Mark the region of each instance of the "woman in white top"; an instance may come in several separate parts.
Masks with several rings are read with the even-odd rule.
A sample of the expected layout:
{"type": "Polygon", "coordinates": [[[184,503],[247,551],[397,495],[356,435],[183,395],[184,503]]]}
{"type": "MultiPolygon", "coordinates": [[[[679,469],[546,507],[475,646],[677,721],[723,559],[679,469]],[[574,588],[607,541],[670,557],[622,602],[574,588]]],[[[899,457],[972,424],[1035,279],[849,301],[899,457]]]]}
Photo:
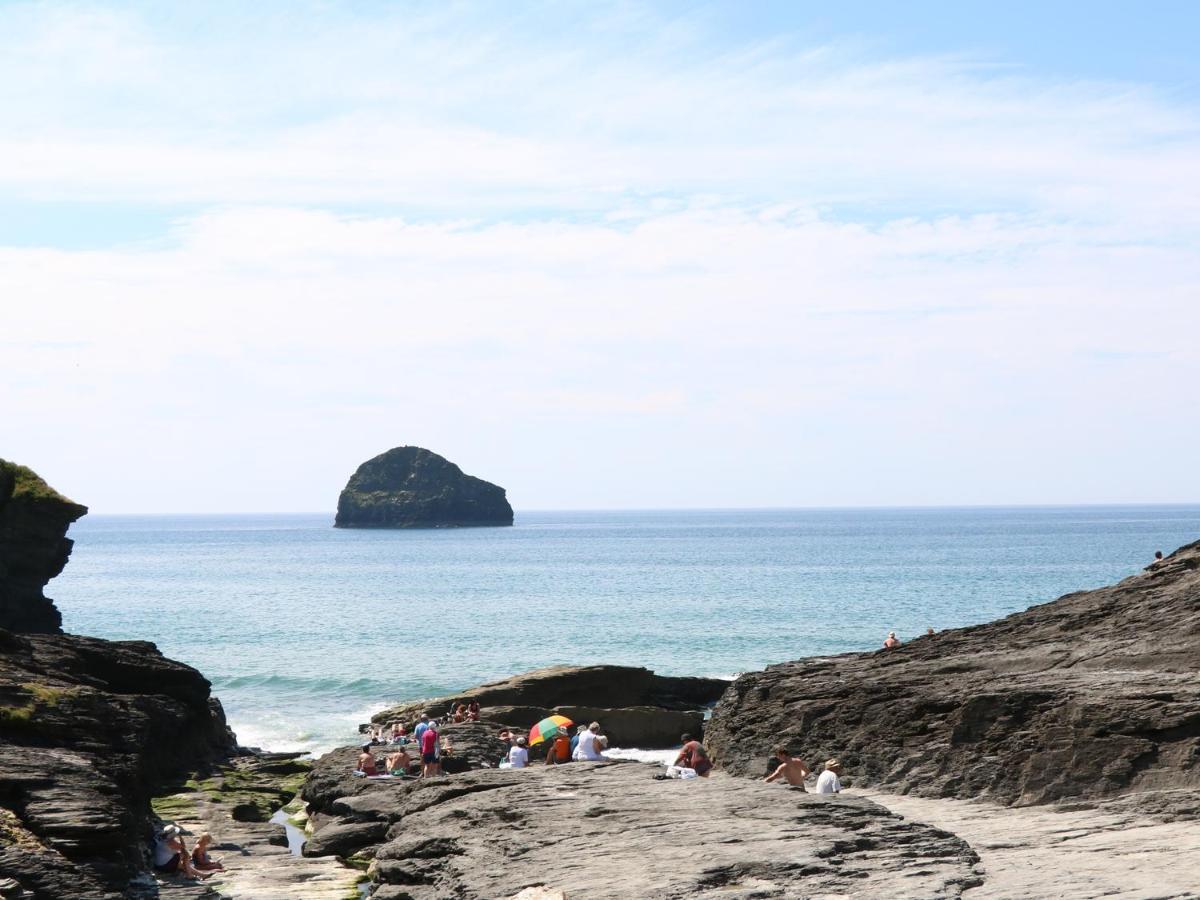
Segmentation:
{"type": "Polygon", "coordinates": [[[509,761],[511,768],[523,768],[528,766],[528,750],[526,746],[527,742],[525,737],[519,737],[515,745],[510,749],[509,756],[509,761]]]}
{"type": "Polygon", "coordinates": [[[593,721],[586,730],[580,735],[573,758],[577,761],[598,760],[604,760],[601,750],[598,733],[600,728],[599,723],[593,721]]]}
{"type": "Polygon", "coordinates": [[[818,778],[816,785],[815,792],[821,794],[841,793],[840,777],[840,765],[837,759],[829,759],[825,765],[825,770],[818,778]]]}

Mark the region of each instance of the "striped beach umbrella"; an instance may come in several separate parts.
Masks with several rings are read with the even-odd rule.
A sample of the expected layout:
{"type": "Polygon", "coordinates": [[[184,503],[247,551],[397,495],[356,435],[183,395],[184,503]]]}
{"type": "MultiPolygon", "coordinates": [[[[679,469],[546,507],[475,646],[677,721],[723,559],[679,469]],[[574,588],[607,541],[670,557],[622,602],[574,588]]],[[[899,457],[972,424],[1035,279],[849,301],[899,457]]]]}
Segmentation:
{"type": "Polygon", "coordinates": [[[533,746],[545,740],[554,738],[559,728],[568,728],[574,723],[568,718],[561,715],[552,715],[537,723],[530,731],[528,742],[529,746],[533,746]]]}

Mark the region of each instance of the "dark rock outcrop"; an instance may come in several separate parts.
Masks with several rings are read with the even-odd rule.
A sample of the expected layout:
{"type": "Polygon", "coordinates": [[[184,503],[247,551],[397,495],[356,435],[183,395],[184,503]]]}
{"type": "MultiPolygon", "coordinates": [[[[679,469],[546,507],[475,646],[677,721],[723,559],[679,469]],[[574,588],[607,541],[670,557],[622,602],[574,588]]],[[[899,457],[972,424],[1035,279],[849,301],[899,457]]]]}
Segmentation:
{"type": "Polygon", "coordinates": [[[374,859],[369,868],[376,898],[487,900],[514,896],[531,886],[599,900],[843,896],[908,898],[953,897],[982,882],[977,855],[963,841],[943,831],[907,821],[862,798],[815,796],[783,787],[728,778],[658,781],[652,777],[661,768],[640,763],[574,763],[563,766],[477,771],[450,778],[360,783],[354,796],[325,797],[321,823],[310,843],[311,849],[374,859]]]}
{"type": "Polygon", "coordinates": [[[980,798],[1021,805],[1113,796],[1149,790],[1200,792],[1200,545],[1196,542],[1115,586],[1072,594],[989,624],[922,637],[893,650],[801,660],[739,677],[716,707],[706,739],[718,763],[735,774],[760,775],[774,746],[785,742],[813,763],[836,754],[850,780],[926,796],[980,798]]]}
{"type": "Polygon", "coordinates": [[[577,667],[561,666],[538,669],[442,698],[405,704],[377,713],[371,720],[377,724],[398,721],[410,724],[423,713],[441,717],[460,703],[479,702],[484,719],[526,729],[551,713],[564,715],[576,722],[600,721],[612,746],[659,748],[677,746],[682,732],[702,733],[705,706],[716,701],[730,684],[722,679],[660,676],[642,667],[598,665],[577,667]]]}
{"type": "Polygon", "coordinates": [[[361,464],[339,496],[335,527],[358,528],[420,528],[474,526],[510,526],[513,522],[513,511],[503,488],[478,478],[464,474],[458,466],[435,453],[419,447],[404,446],[390,450],[361,464]]]}
{"type": "Polygon", "coordinates": [[[61,496],[28,468],[0,458],[0,628],[21,632],[56,633],[61,632],[61,616],[51,600],[44,597],[43,590],[48,581],[60,573],[67,562],[73,542],[65,537],[68,526],[87,512],[86,508],[61,496]]]}
{"type": "MultiPolygon", "coordinates": [[[[235,742],[208,682],[193,668],[164,658],[153,644],[46,633],[21,634],[0,628],[0,883],[13,879],[12,896],[103,898],[125,896],[133,879],[146,869],[147,840],[152,830],[151,796],[156,786],[233,752],[235,742]]],[[[86,510],[58,495],[29,471],[5,463],[0,469],[0,586],[7,611],[5,621],[35,633],[58,630],[58,612],[41,594],[42,585],[61,570],[72,547],[64,532],[86,510]]]]}

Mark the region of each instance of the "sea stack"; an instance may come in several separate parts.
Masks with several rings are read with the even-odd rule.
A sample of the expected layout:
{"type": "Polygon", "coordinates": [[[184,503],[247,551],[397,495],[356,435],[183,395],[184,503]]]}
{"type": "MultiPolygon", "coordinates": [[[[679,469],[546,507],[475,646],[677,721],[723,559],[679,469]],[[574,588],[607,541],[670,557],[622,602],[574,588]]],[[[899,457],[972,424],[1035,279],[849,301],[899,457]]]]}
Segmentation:
{"type": "Polygon", "coordinates": [[[404,446],[389,450],[363,463],[350,479],[339,498],[335,527],[352,528],[415,528],[509,526],[513,525],[513,511],[503,488],[465,473],[456,465],[438,454],[420,447],[404,446]]]}
{"type": "Polygon", "coordinates": [[[28,468],[0,458],[0,628],[27,633],[61,633],[61,615],[51,600],[45,597],[43,590],[48,581],[60,574],[67,562],[73,542],[65,536],[68,526],[87,512],[87,508],[64,497],[28,468]]]}

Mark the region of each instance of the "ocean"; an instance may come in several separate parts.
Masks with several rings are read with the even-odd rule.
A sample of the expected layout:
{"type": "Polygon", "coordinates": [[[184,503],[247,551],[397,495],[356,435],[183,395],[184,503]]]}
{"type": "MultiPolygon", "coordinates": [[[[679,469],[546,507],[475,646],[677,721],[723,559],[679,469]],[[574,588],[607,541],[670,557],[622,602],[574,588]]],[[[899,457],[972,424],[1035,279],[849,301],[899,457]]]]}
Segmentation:
{"type": "Polygon", "coordinates": [[[62,610],[65,630],[113,639],[153,640],[166,655],[194,665],[211,680],[243,745],[321,753],[355,738],[357,724],[392,703],[442,694],[546,664],[616,663],[647,666],[663,674],[728,675],[799,657],[878,648],[890,629],[905,639],[926,631],[984,622],[1073,591],[1111,583],[1139,571],[1154,555],[1200,538],[1200,506],[549,512],[519,513],[513,528],[399,531],[333,529],[332,515],[88,516],[70,529],[76,546],[65,572],[46,589],[62,610]]]}

